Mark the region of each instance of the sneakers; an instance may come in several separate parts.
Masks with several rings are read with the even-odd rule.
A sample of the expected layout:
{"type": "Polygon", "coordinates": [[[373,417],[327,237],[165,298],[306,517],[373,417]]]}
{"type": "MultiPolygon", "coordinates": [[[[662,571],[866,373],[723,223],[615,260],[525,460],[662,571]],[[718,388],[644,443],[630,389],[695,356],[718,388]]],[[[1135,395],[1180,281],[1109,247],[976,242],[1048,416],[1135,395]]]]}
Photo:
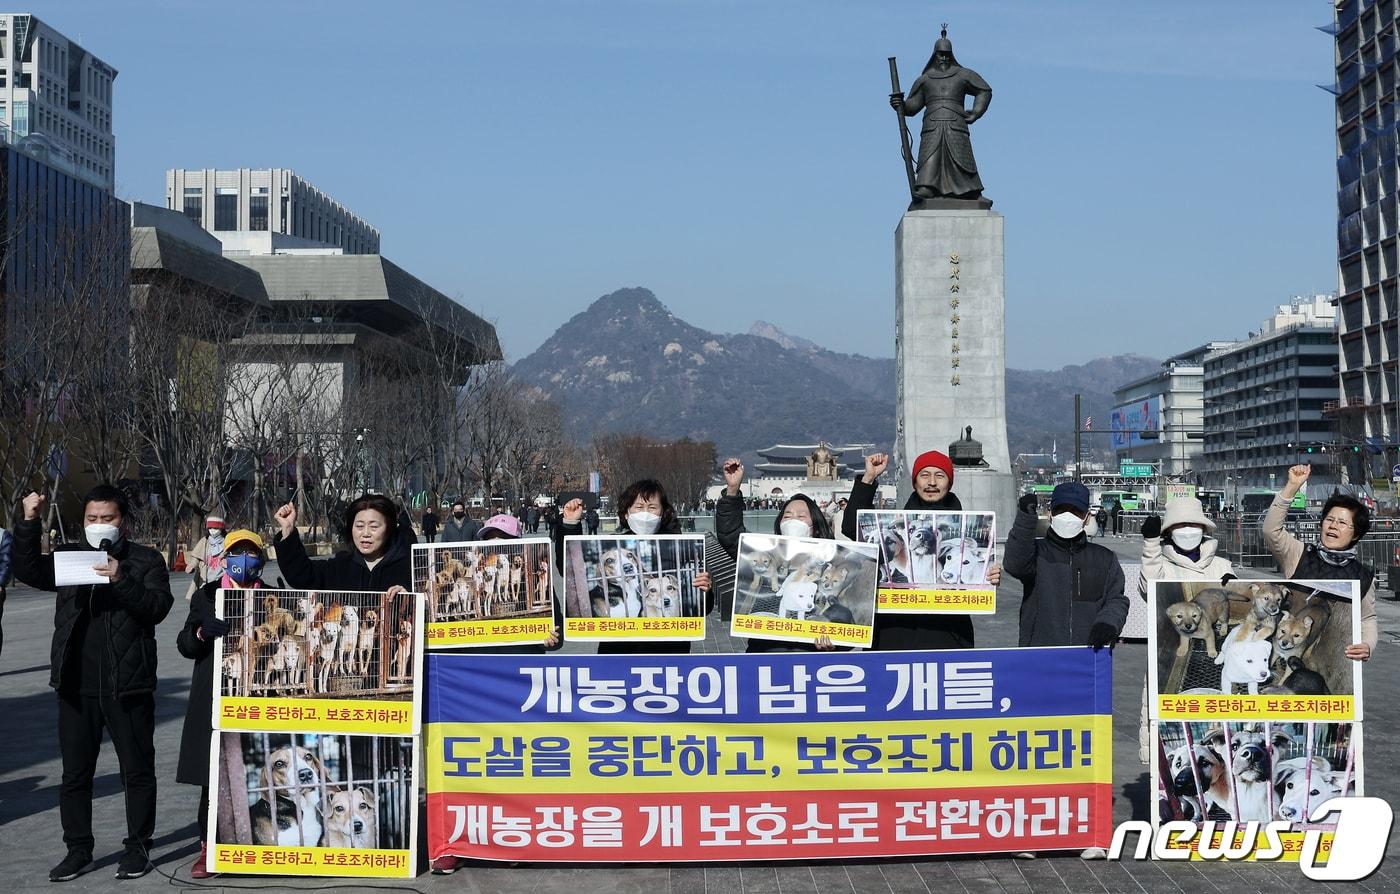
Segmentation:
{"type": "Polygon", "coordinates": [[[466,859],[450,855],[445,855],[432,861],[430,865],[431,873],[437,875],[449,875],[454,873],[468,863],[466,859]]]}
{"type": "Polygon", "coordinates": [[[190,868],[190,878],[198,880],[212,878],[218,874],[207,869],[207,843],[201,840],[199,854],[196,860],[190,868]]]}
{"type": "Polygon", "coordinates": [[[81,875],[90,868],[92,861],[92,855],[88,851],[70,850],[62,861],[49,872],[49,880],[53,882],[62,882],[72,880],[81,875]]]}
{"type": "Polygon", "coordinates": [[[138,848],[128,847],[120,860],[115,876],[116,879],[133,879],[142,877],[150,872],[151,864],[145,852],[138,848]]]}
{"type": "Polygon", "coordinates": [[[1093,846],[1083,850],[1080,855],[1080,859],[1085,860],[1102,860],[1107,858],[1107,852],[1103,847],[1093,846]]]}

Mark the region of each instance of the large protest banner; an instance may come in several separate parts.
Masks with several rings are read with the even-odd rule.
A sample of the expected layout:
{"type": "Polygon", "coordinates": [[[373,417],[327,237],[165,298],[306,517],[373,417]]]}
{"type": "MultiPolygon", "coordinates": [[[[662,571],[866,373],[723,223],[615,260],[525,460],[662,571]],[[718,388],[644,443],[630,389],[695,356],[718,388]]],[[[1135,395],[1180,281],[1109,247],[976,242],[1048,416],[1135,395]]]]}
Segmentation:
{"type": "Polygon", "coordinates": [[[833,858],[1066,849],[1108,844],[1112,834],[1111,652],[1073,647],[893,653],[609,656],[429,656],[425,750],[429,855],[516,861],[678,861],[833,858]]]}

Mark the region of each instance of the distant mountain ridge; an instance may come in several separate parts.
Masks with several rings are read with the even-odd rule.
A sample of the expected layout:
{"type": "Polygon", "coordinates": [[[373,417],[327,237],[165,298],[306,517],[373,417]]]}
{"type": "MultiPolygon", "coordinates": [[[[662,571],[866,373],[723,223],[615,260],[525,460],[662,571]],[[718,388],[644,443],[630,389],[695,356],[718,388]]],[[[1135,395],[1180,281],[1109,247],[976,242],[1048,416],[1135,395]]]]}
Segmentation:
{"type": "MultiPolygon", "coordinates": [[[[715,441],[722,454],[749,452],[775,443],[866,442],[890,446],[894,433],[895,360],[830,351],[760,319],[744,334],[713,333],[679,319],[646,288],[626,288],[604,296],[563,324],[542,346],[513,366],[517,375],[560,402],[570,437],[584,443],[596,433],[639,431],[666,438],[685,437],[715,441]]],[[[1062,459],[1072,453],[1072,393],[1083,392],[1085,413],[1101,414],[1106,429],[1114,387],[1158,369],[1159,361],[1135,354],[1096,359],[1055,371],[1007,370],[1008,420],[1012,453],[1048,451],[1057,438],[1062,459]]]]}

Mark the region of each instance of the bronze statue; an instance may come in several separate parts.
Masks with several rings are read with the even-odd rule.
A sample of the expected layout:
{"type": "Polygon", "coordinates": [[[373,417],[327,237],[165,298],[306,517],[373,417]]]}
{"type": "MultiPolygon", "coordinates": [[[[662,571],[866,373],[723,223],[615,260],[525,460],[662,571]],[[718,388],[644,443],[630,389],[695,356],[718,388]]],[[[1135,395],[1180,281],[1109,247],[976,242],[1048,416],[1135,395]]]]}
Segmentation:
{"type": "Polygon", "coordinates": [[[834,456],[824,443],[820,442],[816,450],[806,458],[808,480],[836,480],[836,464],[834,456]]]}
{"type": "MultiPolygon", "coordinates": [[[[991,101],[992,89],[976,72],[957,63],[944,23],[933,54],[923,72],[914,82],[907,95],[899,92],[894,60],[890,60],[894,91],[890,96],[890,104],[903,118],[924,112],[917,165],[911,178],[912,210],[926,200],[941,199],[980,200],[981,206],[990,207],[990,201],[982,197],[983,187],[973,154],[968,127],[985,113],[991,101]],[[972,109],[965,109],[965,98],[973,96],[972,109]]],[[[905,137],[906,166],[910,167],[908,141],[905,137]]]]}

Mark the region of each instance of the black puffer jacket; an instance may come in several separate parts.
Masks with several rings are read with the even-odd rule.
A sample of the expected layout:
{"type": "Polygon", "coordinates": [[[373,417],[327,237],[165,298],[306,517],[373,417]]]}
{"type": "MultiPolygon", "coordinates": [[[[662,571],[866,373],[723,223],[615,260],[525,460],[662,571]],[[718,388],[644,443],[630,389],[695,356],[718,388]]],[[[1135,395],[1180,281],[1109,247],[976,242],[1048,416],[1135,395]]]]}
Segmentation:
{"type": "MultiPolygon", "coordinates": [[[[118,697],[155,692],[157,677],[157,646],[154,628],[166,617],[173,604],[167,568],[162,557],[155,550],[123,540],[111,553],[120,563],[115,584],[55,587],[53,557],[40,554],[41,526],[39,520],[21,521],[16,528],[13,560],[16,578],[32,587],[56,593],[55,626],[52,643],[50,687],[57,689],[64,688],[64,673],[71,663],[68,658],[69,648],[81,648],[82,643],[69,643],[75,626],[85,611],[92,611],[91,623],[101,625],[106,647],[101,658],[102,674],[112,681],[112,693],[118,697]]],[[[89,548],[74,544],[57,547],[61,550],[89,548]]]]}
{"type": "Polygon", "coordinates": [[[278,567],[288,586],[296,589],[383,592],[396,585],[411,589],[412,584],[410,540],[396,530],[390,534],[391,544],[381,560],[371,569],[361,554],[353,546],[327,559],[311,560],[295,528],[289,537],[283,538],[279,533],[273,540],[278,567]]]}
{"type": "Polygon", "coordinates": [[[1066,646],[1087,644],[1094,624],[1104,622],[1120,633],[1127,619],[1130,603],[1124,592],[1124,574],[1117,555],[1106,547],[1088,542],[1086,534],[1081,533],[1071,540],[1064,540],[1051,532],[1043,539],[1036,539],[1036,514],[1018,510],[1005,550],[1004,569],[1023,584],[1023,601],[1020,611],[1019,646],[1066,646]]]}

